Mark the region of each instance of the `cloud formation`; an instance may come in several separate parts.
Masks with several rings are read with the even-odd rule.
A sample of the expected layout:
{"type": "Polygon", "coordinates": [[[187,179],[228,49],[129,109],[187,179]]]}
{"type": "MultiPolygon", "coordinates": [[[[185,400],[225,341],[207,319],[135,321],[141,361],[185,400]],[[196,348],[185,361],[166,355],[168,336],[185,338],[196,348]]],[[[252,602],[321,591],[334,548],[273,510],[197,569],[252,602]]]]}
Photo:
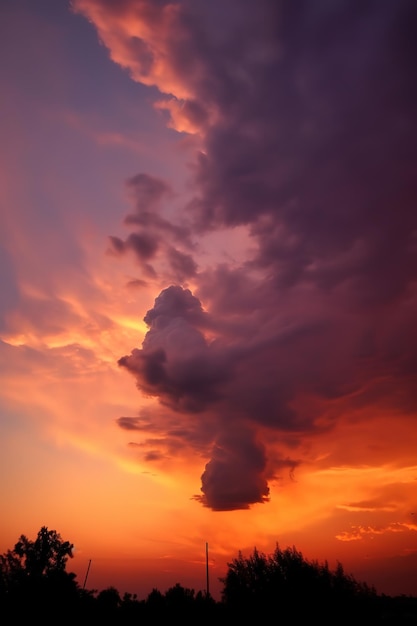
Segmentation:
{"type": "MultiPolygon", "coordinates": [[[[302,438],[318,436],[343,420],[362,420],[374,414],[415,416],[417,408],[417,332],[414,324],[417,306],[417,131],[415,120],[417,93],[414,71],[417,46],[411,27],[417,16],[417,5],[408,1],[322,2],[196,2],[76,0],[73,7],[93,21],[113,60],[128,70],[134,80],[159,89],[161,96],[156,106],[166,113],[168,126],[197,138],[190,168],[190,196],[178,212],[172,210],[173,184],[142,172],[128,181],[135,207],[124,223],[131,231],[125,240],[111,236],[113,253],[132,252],[145,278],[166,284],[144,319],[149,328],[142,345],[118,363],[134,375],[140,391],[159,400],[170,420],[176,418],[186,433],[199,431],[199,448],[209,458],[202,476],[201,503],[216,510],[245,508],[269,500],[269,484],[283,468],[294,469],[300,461],[302,438]],[[200,253],[206,236],[239,228],[246,229],[248,255],[240,262],[205,262],[200,253]]],[[[158,416],[162,433],[169,419],[158,416]]]]}
{"type": "Polygon", "coordinates": [[[417,526],[398,522],[390,524],[388,527],[383,528],[365,527],[353,527],[349,532],[347,531],[340,533],[336,538],[341,541],[347,542],[352,541],[356,541],[364,539],[367,535],[373,537],[377,535],[388,533],[395,533],[412,532],[417,530],[417,526]]]}

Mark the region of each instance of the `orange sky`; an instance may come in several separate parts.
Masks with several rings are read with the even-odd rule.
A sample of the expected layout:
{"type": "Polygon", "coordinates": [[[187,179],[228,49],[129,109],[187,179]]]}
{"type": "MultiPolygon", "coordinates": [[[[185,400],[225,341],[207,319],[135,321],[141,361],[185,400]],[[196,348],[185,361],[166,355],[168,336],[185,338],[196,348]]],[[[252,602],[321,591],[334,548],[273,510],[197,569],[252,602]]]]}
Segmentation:
{"type": "Polygon", "coordinates": [[[72,2],[19,0],[2,7],[2,111],[0,270],[2,293],[0,308],[0,500],[0,553],[12,548],[22,533],[33,539],[43,525],[75,544],[75,556],[68,566],[81,585],[91,559],[87,588],[100,589],[110,586],[145,597],[154,587],[163,591],[178,582],[197,591],[206,587],[205,546],[209,544],[210,590],[218,598],[228,562],[238,554],[294,545],[308,558],[343,564],[345,570],[387,594],[417,594],[416,412],[417,408],[417,247],[415,129],[410,82],[409,2],[370,4],[360,20],[356,4],[330,9],[325,1],[291,10],[291,3],[264,0],[255,6],[178,2],[76,0],[72,2]]]}

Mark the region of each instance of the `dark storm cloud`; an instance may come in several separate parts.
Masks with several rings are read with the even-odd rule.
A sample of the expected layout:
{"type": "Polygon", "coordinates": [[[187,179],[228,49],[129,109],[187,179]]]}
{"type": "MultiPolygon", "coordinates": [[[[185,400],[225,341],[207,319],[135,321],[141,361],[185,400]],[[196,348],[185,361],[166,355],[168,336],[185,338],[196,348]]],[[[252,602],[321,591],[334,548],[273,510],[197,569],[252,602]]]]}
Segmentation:
{"type": "MultiPolygon", "coordinates": [[[[222,120],[207,130],[204,154],[200,154],[197,172],[200,195],[189,207],[202,230],[219,225],[248,224],[259,244],[253,265],[270,270],[281,289],[310,281],[326,291],[343,284],[360,306],[384,303],[404,294],[416,277],[417,184],[413,172],[417,159],[417,130],[415,115],[417,88],[413,77],[417,46],[409,25],[416,22],[417,10],[415,2],[380,2],[300,3],[262,3],[268,22],[248,35],[254,47],[264,41],[266,56],[243,67],[250,73],[250,85],[231,76],[216,92],[222,120]]],[[[209,75],[217,66],[213,55],[207,65],[209,75]]]]}
{"type": "Polygon", "coordinates": [[[190,454],[206,458],[218,431],[218,424],[208,415],[202,416],[201,421],[193,419],[193,413],[189,414],[183,411],[171,411],[161,404],[159,409],[154,407],[150,410],[141,410],[138,416],[130,417],[120,417],[116,421],[119,427],[128,432],[132,436],[137,435],[141,441],[130,441],[129,445],[135,452],[136,457],[142,461],[165,462],[176,457],[188,458],[190,454]]]}
{"type": "MultiPolygon", "coordinates": [[[[212,317],[203,310],[200,301],[188,290],[175,285],[163,290],[156,299],[154,307],[147,312],[143,320],[150,327],[140,349],[134,349],[131,354],[121,358],[118,362],[135,376],[139,388],[146,393],[159,398],[161,402],[174,409],[189,412],[201,412],[214,404],[227,414],[226,425],[237,414],[259,424],[269,425],[275,428],[298,428],[288,403],[293,396],[294,386],[290,354],[299,344],[306,345],[305,337],[320,334],[320,328],[317,324],[302,326],[297,324],[283,329],[275,326],[254,329],[247,325],[246,342],[218,336],[209,342],[205,337],[204,331],[210,333],[212,317]]],[[[307,361],[308,356],[307,347],[303,358],[307,361]]]]}
{"type": "Polygon", "coordinates": [[[198,266],[191,254],[186,254],[170,246],[167,251],[167,256],[171,269],[174,271],[178,278],[178,282],[183,283],[188,279],[196,275],[198,266]]]}
{"type": "Polygon", "coordinates": [[[211,459],[207,464],[202,477],[202,491],[204,495],[198,499],[205,505],[215,510],[247,509],[252,503],[260,503],[268,501],[269,491],[268,484],[265,476],[266,464],[266,457],[264,447],[255,441],[254,434],[241,428],[219,437],[213,449],[211,459]]]}
{"type": "MultiPolygon", "coordinates": [[[[173,83],[193,95],[180,101],[180,115],[204,131],[204,148],[194,165],[197,194],[189,206],[189,217],[200,232],[226,226],[248,224],[257,247],[252,264],[269,272],[280,289],[310,282],[326,291],[342,286],[359,307],[378,306],[406,293],[416,274],[417,189],[414,173],[417,158],[415,113],[417,89],[414,74],[417,46],[411,25],[416,23],[417,5],[409,0],[374,0],[347,2],[299,2],[262,0],[256,4],[243,2],[217,3],[190,2],[130,5],[133,14],[164,32],[164,50],[159,55],[156,42],[152,42],[152,65],[141,70],[163,90],[162,68],[173,83]]],[[[140,174],[131,184],[138,187],[138,206],[159,202],[168,191],[166,185],[140,174]]]]}
{"type": "Polygon", "coordinates": [[[134,251],[138,258],[143,259],[149,259],[153,258],[158,248],[158,243],[156,238],[144,232],[140,233],[131,233],[126,240],[125,245],[126,246],[134,251]]]}
{"type": "Polygon", "coordinates": [[[175,409],[196,412],[203,410],[208,403],[212,403],[219,397],[221,384],[228,375],[227,361],[215,342],[209,345],[199,327],[207,325],[206,318],[200,303],[189,291],[176,286],[171,286],[163,291],[156,300],[154,308],[148,311],[144,320],[150,328],[145,337],[141,349],[134,349],[131,354],[120,359],[119,364],[136,376],[138,387],[147,394],[159,397],[162,403],[175,409]]]}
{"type": "Polygon", "coordinates": [[[190,251],[193,247],[190,236],[190,229],[184,225],[177,225],[163,216],[164,204],[172,201],[173,195],[171,188],[164,180],[144,173],[141,173],[127,180],[126,185],[134,205],[134,213],[127,215],[124,221],[127,226],[136,229],[124,240],[116,236],[110,236],[110,253],[119,256],[131,251],[142,270],[146,276],[155,277],[157,273],[155,266],[158,262],[158,258],[165,260],[168,266],[164,271],[168,278],[177,282],[183,282],[196,274],[197,265],[190,251]]]}
{"type": "MultiPolygon", "coordinates": [[[[276,458],[267,459],[264,446],[258,439],[256,427],[268,428],[278,432],[312,430],[314,426],[312,416],[299,416],[289,407],[295,392],[294,376],[300,373],[299,362],[291,363],[291,352],[306,335],[316,335],[320,328],[297,325],[283,329],[277,327],[254,329],[247,325],[246,341],[242,344],[240,336],[236,342],[226,336],[208,341],[203,332],[210,334],[212,319],[203,309],[199,300],[187,289],[172,285],[161,292],[144,318],[149,328],[140,349],[136,349],[119,360],[119,365],[127,369],[135,378],[138,388],[147,395],[157,397],[162,405],[180,414],[180,427],[169,426],[167,419],[156,418],[157,423],[168,439],[159,442],[164,446],[175,436],[177,450],[183,441],[198,446],[212,456],[202,477],[202,496],[197,498],[206,506],[219,510],[248,507],[252,504],[266,501],[269,493],[268,479],[273,477],[273,465],[279,466],[282,461],[276,458]]],[[[120,418],[118,423],[124,429],[140,431],[148,429],[149,425],[138,418],[120,418]]],[[[293,466],[294,460],[287,467],[293,466]]]]}
{"type": "Polygon", "coordinates": [[[129,430],[143,430],[147,428],[148,424],[143,424],[143,420],[138,417],[121,417],[116,420],[118,424],[122,429],[129,430]]]}
{"type": "Polygon", "coordinates": [[[127,184],[128,188],[130,189],[135,200],[136,207],[138,218],[143,214],[148,215],[150,210],[157,208],[164,196],[169,194],[171,190],[169,186],[164,180],[144,173],[140,173],[128,179],[127,184]]]}
{"type": "MultiPolygon", "coordinates": [[[[216,426],[201,437],[210,458],[202,478],[202,503],[214,509],[244,508],[268,500],[268,484],[282,460],[269,444],[293,435],[294,447],[306,435],[314,435],[363,407],[373,416],[388,406],[394,411],[412,411],[417,402],[417,289],[417,83],[415,79],[417,4],[411,0],[298,1],[284,0],[190,2],[186,0],[175,4],[123,2],[123,12],[148,26],[136,57],[132,35],[108,43],[136,80],[155,85],[164,93],[173,128],[198,127],[202,145],[190,169],[194,196],[179,220],[162,216],[162,204],[174,201],[170,185],[143,174],[130,181],[135,210],[125,224],[154,239],[175,277],[169,282],[182,284],[192,276],[195,294],[176,285],[163,290],[144,319],[150,328],[141,347],[118,362],[136,377],[138,387],[190,423],[202,430],[209,421],[216,426]],[[199,267],[190,236],[243,225],[248,229],[252,252],[240,264],[199,267]]],[[[79,0],[84,7],[108,7],[102,0],[79,0]]],[[[129,243],[113,238],[114,251],[123,252],[129,243]]]]}
{"type": "Polygon", "coordinates": [[[270,479],[279,477],[277,472],[284,470],[291,476],[298,465],[297,461],[286,459],[278,459],[275,464],[268,462],[265,446],[257,438],[254,431],[247,429],[241,424],[238,430],[234,429],[219,436],[211,452],[211,460],[206,464],[204,472],[201,477],[203,495],[198,495],[194,498],[205,506],[218,511],[241,509],[249,509],[252,504],[269,502],[270,490],[267,483],[270,479]]]}
{"type": "Polygon", "coordinates": [[[187,288],[185,290],[178,286],[171,286],[163,291],[155,300],[153,308],[148,311],[144,318],[145,323],[151,326],[153,325],[160,328],[164,327],[172,319],[181,318],[187,322],[198,327],[205,327],[208,323],[208,316],[204,311],[200,302],[187,288]]]}
{"type": "Polygon", "coordinates": [[[134,204],[134,213],[128,215],[125,219],[125,224],[141,227],[154,230],[170,236],[176,241],[182,242],[185,246],[192,247],[189,240],[190,232],[184,225],[180,226],[162,217],[161,212],[164,202],[169,204],[174,198],[174,194],[169,184],[160,178],[143,173],[140,173],[126,181],[127,188],[134,204]]]}

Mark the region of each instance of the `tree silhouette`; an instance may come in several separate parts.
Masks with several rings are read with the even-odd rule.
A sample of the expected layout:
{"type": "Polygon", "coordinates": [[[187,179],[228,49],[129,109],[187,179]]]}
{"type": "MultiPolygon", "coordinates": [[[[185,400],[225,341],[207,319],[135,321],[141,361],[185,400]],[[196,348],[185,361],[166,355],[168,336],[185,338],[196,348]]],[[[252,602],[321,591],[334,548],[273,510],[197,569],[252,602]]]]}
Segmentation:
{"type": "Polygon", "coordinates": [[[21,535],[20,539],[15,545],[13,553],[20,563],[20,567],[24,570],[27,575],[31,577],[39,577],[45,575],[49,575],[51,572],[64,571],[69,557],[73,559],[73,544],[67,541],[63,541],[60,535],[54,530],[50,530],[44,525],[39,531],[35,541],[30,541],[25,535],[21,535]]]}
{"type": "Polygon", "coordinates": [[[314,616],[320,618],[321,623],[346,623],[359,613],[362,617],[373,604],[376,594],[375,590],[345,574],[341,565],[333,572],[329,568],[327,562],[321,564],[316,561],[309,561],[294,547],[283,550],[277,545],[273,555],[266,555],[255,548],[250,557],[244,557],[240,551],[238,557],[228,564],[228,570],[225,577],[219,580],[223,583],[222,600],[232,611],[244,615],[268,615],[272,611],[283,611],[295,619],[310,619],[314,616]]]}
{"type": "Polygon", "coordinates": [[[122,606],[122,601],[120,595],[118,591],[115,587],[111,586],[99,592],[97,596],[97,607],[99,615],[106,620],[111,620],[117,618],[118,609],[122,606]]]}
{"type": "Polygon", "coordinates": [[[333,571],[326,562],[309,561],[294,547],[283,550],[278,545],[270,556],[255,549],[249,557],[244,557],[241,551],[229,564],[225,577],[219,579],[223,584],[222,599],[217,603],[209,594],[182,587],[178,582],[163,594],[155,587],[145,600],[138,600],[136,595],[126,593],[121,597],[118,590],[111,586],[99,592],[82,588],[77,584],[75,574],[66,572],[67,559],[72,557],[73,545],[55,532],[43,526],[33,542],[22,534],[14,548],[0,556],[0,619],[4,626],[39,621],[48,626],[64,623],[92,624],[101,623],[128,625],[178,621],[187,626],[245,622],[249,620],[282,623],[309,623],[318,621],[321,626],[361,624],[392,626],[400,626],[417,623],[417,598],[412,596],[379,596],[374,589],[346,574],[340,562],[333,571]]]}
{"type": "Polygon", "coordinates": [[[13,549],[0,556],[0,595],[3,605],[18,618],[40,616],[45,622],[58,608],[61,612],[65,607],[69,613],[77,607],[80,596],[78,585],[75,580],[75,574],[65,572],[67,560],[73,556],[72,552],[73,546],[70,542],[62,540],[61,536],[55,531],[43,526],[34,541],[29,540],[25,535],[21,535],[13,549]]]}

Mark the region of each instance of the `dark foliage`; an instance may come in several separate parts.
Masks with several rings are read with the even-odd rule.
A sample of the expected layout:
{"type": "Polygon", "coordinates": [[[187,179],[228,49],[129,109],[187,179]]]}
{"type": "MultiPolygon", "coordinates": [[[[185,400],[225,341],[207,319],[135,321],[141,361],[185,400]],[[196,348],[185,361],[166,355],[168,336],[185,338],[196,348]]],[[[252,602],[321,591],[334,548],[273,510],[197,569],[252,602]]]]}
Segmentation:
{"type": "Polygon", "coordinates": [[[282,550],[277,544],[274,554],[266,555],[255,549],[249,557],[244,557],[241,552],[228,566],[225,577],[220,579],[224,586],[220,603],[204,592],[185,588],[178,583],[163,594],[155,587],[146,599],[140,600],[136,596],[126,592],[122,598],[118,590],[112,586],[100,591],[82,589],[77,582],[75,574],[66,572],[67,559],[72,557],[72,544],[62,540],[59,534],[42,526],[35,541],[30,541],[23,534],[12,549],[0,556],[0,599],[1,621],[4,626],[39,621],[46,625],[103,623],[119,625],[152,624],[180,620],[183,625],[233,623],[250,619],[271,623],[281,624],[318,622],[322,625],[366,624],[370,625],[399,626],[417,623],[417,598],[408,596],[392,597],[377,594],[373,588],[345,573],[340,563],[333,572],[326,562],[309,561],[294,547],[282,550]]]}
{"type": "Polygon", "coordinates": [[[310,562],[294,547],[283,550],[277,545],[273,555],[266,555],[255,549],[252,555],[245,559],[241,552],[228,566],[226,577],[222,579],[223,585],[222,600],[235,614],[259,616],[261,614],[267,615],[278,610],[298,622],[313,618],[319,619],[321,624],[350,623],[357,617],[365,619],[375,614],[378,597],[375,590],[362,583],[357,582],[352,576],[345,573],[341,564],[332,572],[327,563],[320,564],[315,561],[310,562]]]}
{"type": "Polygon", "coordinates": [[[3,612],[13,616],[16,624],[19,620],[32,619],[36,615],[40,615],[46,621],[53,622],[53,617],[63,611],[69,616],[77,611],[82,599],[73,573],[67,573],[65,569],[68,558],[72,558],[72,551],[73,545],[62,540],[59,534],[42,526],[34,542],[22,534],[13,549],[0,556],[0,595],[3,612]]]}

